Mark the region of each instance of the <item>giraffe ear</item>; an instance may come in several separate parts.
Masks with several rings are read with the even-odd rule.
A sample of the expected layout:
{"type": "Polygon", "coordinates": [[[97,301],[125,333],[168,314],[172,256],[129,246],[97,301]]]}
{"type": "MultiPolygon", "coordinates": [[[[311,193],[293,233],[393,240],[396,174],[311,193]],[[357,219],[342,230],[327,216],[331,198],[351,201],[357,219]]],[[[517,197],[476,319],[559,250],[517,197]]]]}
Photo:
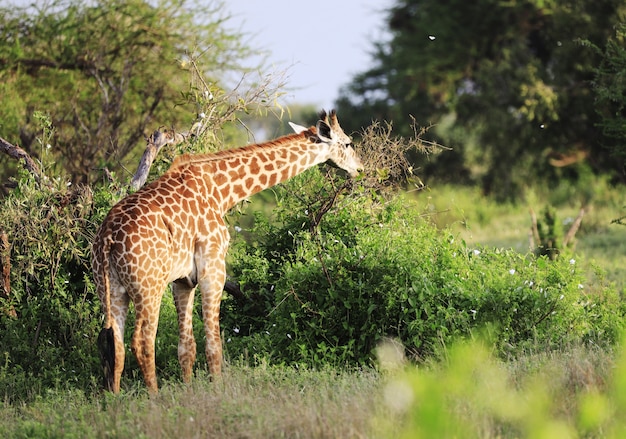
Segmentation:
{"type": "Polygon", "coordinates": [[[288,122],[290,126],[294,131],[297,134],[299,134],[307,130],[308,128],[305,127],[294,123],[292,122],[288,122]]]}
{"type": "Polygon", "coordinates": [[[319,120],[317,124],[317,134],[319,139],[326,142],[331,142],[332,140],[333,135],[332,131],[330,127],[325,121],[321,120],[319,120]]]}

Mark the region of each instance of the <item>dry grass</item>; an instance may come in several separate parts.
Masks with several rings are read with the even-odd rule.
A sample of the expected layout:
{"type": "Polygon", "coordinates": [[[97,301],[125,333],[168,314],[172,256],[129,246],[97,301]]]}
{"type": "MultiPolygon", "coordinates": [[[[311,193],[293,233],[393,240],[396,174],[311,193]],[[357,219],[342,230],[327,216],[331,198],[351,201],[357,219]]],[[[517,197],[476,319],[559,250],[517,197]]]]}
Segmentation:
{"type": "Polygon", "coordinates": [[[380,397],[382,385],[377,373],[371,370],[351,372],[299,370],[295,368],[260,366],[254,367],[229,367],[221,381],[211,383],[202,373],[188,386],[179,382],[165,383],[156,397],[149,397],[143,388],[127,391],[120,396],[105,394],[93,398],[75,393],[61,392],[26,406],[0,408],[0,437],[125,437],[180,438],[355,438],[372,436],[372,419],[380,414],[380,397]]]}

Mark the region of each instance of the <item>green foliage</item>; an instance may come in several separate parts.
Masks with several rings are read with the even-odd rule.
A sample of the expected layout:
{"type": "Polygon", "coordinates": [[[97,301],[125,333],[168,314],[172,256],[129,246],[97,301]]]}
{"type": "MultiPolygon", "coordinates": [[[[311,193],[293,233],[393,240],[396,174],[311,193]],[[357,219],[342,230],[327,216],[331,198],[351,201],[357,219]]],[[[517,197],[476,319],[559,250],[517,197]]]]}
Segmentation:
{"type": "Polygon", "coordinates": [[[626,363],[623,353],[619,354],[614,363],[612,358],[600,358],[611,365],[610,377],[595,374],[597,369],[588,365],[594,358],[587,352],[578,351],[578,359],[570,365],[566,355],[557,356],[535,365],[535,369],[517,377],[509,365],[498,361],[490,352],[488,343],[475,339],[468,342],[456,343],[450,347],[445,361],[426,368],[407,368],[393,375],[384,392],[386,403],[404,421],[398,424],[393,416],[379,419],[381,437],[417,438],[490,437],[540,438],[591,437],[621,438],[625,430],[624,417],[626,406],[623,396],[626,363]],[[572,367],[584,367],[586,376],[576,375],[572,367]]]}
{"type": "Polygon", "coordinates": [[[554,261],[498,249],[469,247],[455,236],[438,230],[420,215],[418,207],[402,197],[381,206],[357,191],[345,197],[313,227],[320,195],[329,184],[315,171],[275,191],[278,202],[273,222],[257,216],[250,244],[237,239],[231,254],[230,266],[234,278],[238,280],[249,301],[242,304],[229,297],[224,302],[223,325],[231,354],[245,350],[279,362],[316,364],[367,364],[377,343],[385,337],[399,338],[413,358],[423,358],[438,354],[453,339],[469,336],[475,329],[490,323],[494,324],[496,348],[501,355],[516,355],[528,349],[549,349],[580,341],[615,342],[623,314],[622,304],[616,292],[608,287],[599,291],[590,288],[576,260],[563,258],[554,261]]]}
{"type": "MultiPolygon", "coordinates": [[[[601,117],[600,124],[604,134],[608,137],[607,144],[618,159],[624,164],[626,163],[626,150],[622,141],[626,138],[626,131],[623,120],[626,116],[625,100],[626,94],[626,83],[624,79],[626,72],[626,24],[621,23],[615,27],[615,32],[612,38],[608,39],[602,53],[602,61],[595,71],[594,90],[597,97],[596,108],[601,117]]],[[[602,50],[595,46],[596,51],[602,50]]]]}
{"type": "Polygon", "coordinates": [[[187,129],[191,126],[196,114],[204,110],[196,107],[197,102],[180,95],[192,85],[185,82],[190,58],[200,59],[206,82],[212,86],[221,82],[231,73],[244,74],[237,61],[248,53],[238,34],[227,30],[220,1],[204,2],[165,0],[155,2],[108,0],[92,2],[53,0],[38,8],[23,9],[12,5],[0,5],[0,93],[7,104],[0,107],[0,118],[3,137],[12,143],[17,143],[33,156],[38,156],[35,140],[41,137],[40,126],[33,116],[34,110],[48,114],[55,128],[52,152],[75,183],[93,180],[99,176],[96,172],[106,166],[112,170],[120,170],[131,161],[136,161],[146,136],[158,125],[187,129]]]}
{"type": "Polygon", "coordinates": [[[10,370],[15,379],[0,381],[0,394],[28,396],[33,389],[59,386],[89,386],[99,370],[98,357],[94,342],[100,327],[100,307],[91,278],[89,250],[95,230],[110,206],[113,197],[107,187],[95,193],[85,186],[71,187],[61,180],[49,181],[50,185],[39,185],[31,177],[23,176],[15,190],[3,200],[0,206],[0,228],[6,232],[11,246],[11,296],[0,303],[0,327],[3,335],[2,352],[4,360],[3,374],[10,370]],[[16,310],[17,317],[10,316],[9,309],[16,310]]]}
{"type": "MultiPolygon", "coordinates": [[[[602,146],[603,136],[596,124],[598,117],[594,112],[595,97],[591,87],[594,71],[601,61],[598,52],[579,42],[585,40],[597,45],[603,45],[622,16],[626,6],[622,0],[544,2],[484,0],[477,1],[397,0],[388,12],[387,25],[389,39],[375,45],[374,67],[357,75],[342,91],[336,104],[346,123],[365,127],[371,118],[393,120],[399,133],[408,134],[408,114],[424,125],[437,125],[429,134],[453,149],[428,160],[419,156],[413,158],[431,180],[480,185],[484,192],[495,195],[500,201],[521,199],[529,186],[551,184],[560,179],[577,180],[580,175],[576,167],[552,166],[565,158],[580,160],[588,158],[596,173],[601,172],[620,177],[623,163],[616,164],[602,146]]],[[[619,60],[611,57],[606,66],[605,83],[620,85],[619,75],[612,75],[619,60]]],[[[616,87],[610,109],[620,107],[619,91],[616,87]]],[[[615,119],[617,128],[621,119],[619,113],[615,119]]]]}

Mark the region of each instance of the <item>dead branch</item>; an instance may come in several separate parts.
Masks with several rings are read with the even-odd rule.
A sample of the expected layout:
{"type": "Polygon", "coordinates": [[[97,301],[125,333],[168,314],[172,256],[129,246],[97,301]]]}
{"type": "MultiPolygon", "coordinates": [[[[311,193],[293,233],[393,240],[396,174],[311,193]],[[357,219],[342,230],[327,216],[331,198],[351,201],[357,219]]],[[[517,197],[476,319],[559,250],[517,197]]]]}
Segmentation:
{"type": "Polygon", "coordinates": [[[131,181],[130,186],[132,190],[137,190],[145,184],[151,167],[158,153],[163,146],[167,144],[173,144],[175,145],[181,143],[187,139],[187,135],[170,130],[164,130],[162,133],[160,130],[156,130],[147,140],[147,146],[141,159],[138,167],[131,181]]]}
{"type": "Polygon", "coordinates": [[[39,182],[41,177],[41,173],[39,167],[35,161],[31,158],[27,152],[18,146],[10,143],[4,139],[0,137],[0,151],[1,151],[7,154],[11,157],[18,160],[22,160],[24,168],[34,177],[37,182],[39,182]]]}
{"type": "Polygon", "coordinates": [[[529,209],[531,220],[531,228],[529,236],[530,245],[530,249],[534,251],[535,247],[541,244],[541,240],[539,235],[536,215],[533,209],[531,208],[529,209]]]}
{"type": "Polygon", "coordinates": [[[563,242],[563,247],[567,247],[569,242],[572,240],[580,227],[583,217],[585,213],[585,208],[581,208],[578,215],[574,221],[572,225],[565,236],[563,242]]]}

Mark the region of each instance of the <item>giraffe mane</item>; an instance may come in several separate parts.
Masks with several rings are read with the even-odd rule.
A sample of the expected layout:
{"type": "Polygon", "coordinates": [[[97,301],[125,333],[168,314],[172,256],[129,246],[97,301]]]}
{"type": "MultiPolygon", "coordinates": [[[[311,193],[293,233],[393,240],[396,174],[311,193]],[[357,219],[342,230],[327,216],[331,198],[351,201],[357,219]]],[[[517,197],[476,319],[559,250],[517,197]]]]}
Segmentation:
{"type": "Polygon", "coordinates": [[[263,149],[268,149],[290,143],[296,138],[300,137],[305,138],[316,135],[317,131],[315,127],[311,127],[305,131],[298,134],[291,134],[283,136],[273,140],[257,144],[253,144],[235,148],[223,150],[212,153],[186,153],[176,157],[170,166],[168,172],[179,168],[185,165],[192,163],[208,162],[241,156],[244,156],[253,151],[257,151],[263,149]]]}

